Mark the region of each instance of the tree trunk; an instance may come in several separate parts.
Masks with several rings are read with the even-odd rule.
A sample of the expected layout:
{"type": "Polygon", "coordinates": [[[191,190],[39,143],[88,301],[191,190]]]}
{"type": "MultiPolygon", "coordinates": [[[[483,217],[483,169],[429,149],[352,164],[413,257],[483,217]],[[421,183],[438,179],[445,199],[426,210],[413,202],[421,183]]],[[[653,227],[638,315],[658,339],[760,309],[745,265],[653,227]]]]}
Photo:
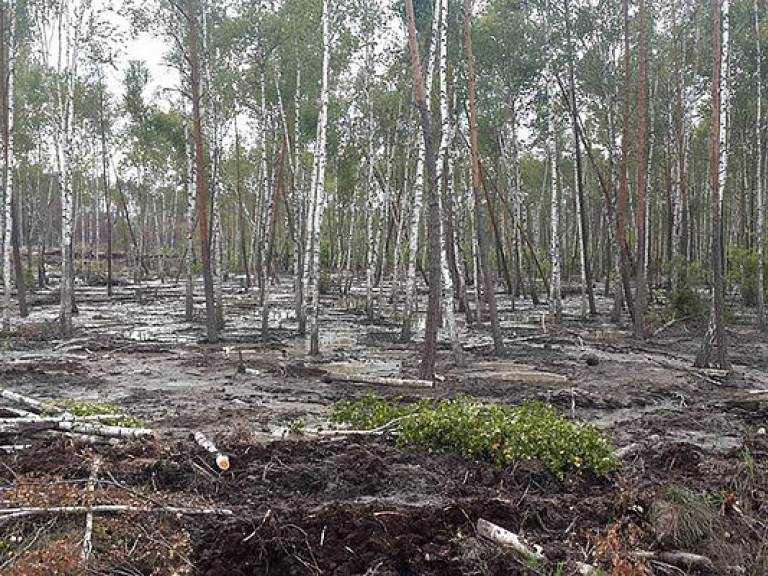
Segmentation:
{"type": "Polygon", "coordinates": [[[711,202],[711,232],[713,279],[713,302],[710,323],[694,365],[699,368],[714,367],[729,371],[731,364],[728,356],[725,329],[724,290],[722,247],[723,238],[722,223],[722,195],[724,188],[727,165],[727,150],[725,143],[727,133],[724,127],[728,105],[728,80],[729,0],[724,0],[722,11],[720,0],[714,0],[712,106],[713,113],[710,162],[711,202]],[[721,47],[721,18],[723,22],[723,39],[721,47]],[[723,62],[726,62],[726,69],[722,70],[723,62]]]}
{"type": "Polygon", "coordinates": [[[325,179],[327,158],[326,153],[327,127],[330,93],[329,86],[330,48],[330,29],[329,0],[323,0],[322,11],[323,46],[323,55],[319,117],[317,131],[317,154],[315,161],[311,198],[313,203],[312,216],[311,236],[307,243],[311,247],[310,272],[306,277],[311,280],[307,298],[311,297],[312,307],[312,312],[310,320],[310,344],[309,351],[312,356],[320,354],[319,337],[320,257],[323,216],[325,205],[325,179]]]}
{"type": "Polygon", "coordinates": [[[757,222],[758,277],[758,321],[761,332],[766,330],[765,298],[764,288],[765,244],[765,201],[763,187],[763,152],[762,99],[762,49],[760,37],[760,26],[758,6],[758,1],[754,0],[755,29],[757,60],[757,92],[756,145],[757,149],[756,170],[757,222]]]}
{"type": "Polygon", "coordinates": [[[645,317],[647,305],[646,266],[646,217],[645,194],[645,70],[645,0],[639,0],[639,30],[638,53],[638,96],[637,119],[638,129],[637,152],[637,204],[636,217],[637,239],[636,270],[636,293],[634,323],[634,335],[643,340],[645,328],[645,317]]]}
{"type": "Polygon", "coordinates": [[[204,286],[206,305],[206,319],[207,337],[209,342],[217,342],[219,338],[218,332],[219,328],[216,309],[211,262],[211,247],[208,231],[208,204],[204,164],[204,155],[201,112],[200,107],[200,84],[199,61],[197,47],[197,34],[192,0],[186,0],[186,15],[188,26],[193,120],[193,136],[195,151],[197,202],[198,206],[204,286]]]}
{"type": "Polygon", "coordinates": [[[419,110],[424,148],[424,155],[429,181],[429,198],[427,223],[429,267],[429,292],[424,345],[420,368],[420,378],[424,380],[434,379],[437,345],[437,334],[440,317],[440,220],[436,164],[432,138],[432,127],[426,92],[421,69],[414,12],[412,0],[406,0],[406,9],[408,24],[409,45],[412,67],[412,77],[417,106],[419,110]]]}
{"type": "MultiPolygon", "coordinates": [[[[476,223],[478,242],[480,272],[483,277],[485,297],[489,310],[495,354],[503,356],[504,350],[496,303],[495,292],[487,261],[487,238],[483,229],[481,217],[481,212],[482,201],[480,197],[482,183],[480,167],[478,140],[478,126],[475,84],[475,76],[471,29],[471,13],[470,0],[464,0],[464,17],[463,21],[464,33],[467,55],[467,78],[469,98],[470,132],[472,175],[472,188],[476,204],[476,223]]],[[[490,203],[487,208],[490,217],[491,215],[490,203]]],[[[476,277],[476,282],[480,281],[476,277]]]]}
{"type": "MultiPolygon", "coordinates": [[[[416,288],[416,267],[418,256],[421,214],[423,203],[424,177],[424,166],[426,162],[426,154],[424,138],[419,139],[415,182],[409,235],[408,260],[401,341],[409,342],[411,338],[413,309],[418,300],[416,288]]],[[[428,58],[426,64],[426,84],[424,88],[424,96],[427,114],[431,109],[431,90],[433,82],[434,63],[437,46],[437,39],[439,32],[439,10],[435,9],[432,24],[432,33],[429,40],[428,58]]],[[[421,67],[419,59],[419,73],[421,67]]]]}

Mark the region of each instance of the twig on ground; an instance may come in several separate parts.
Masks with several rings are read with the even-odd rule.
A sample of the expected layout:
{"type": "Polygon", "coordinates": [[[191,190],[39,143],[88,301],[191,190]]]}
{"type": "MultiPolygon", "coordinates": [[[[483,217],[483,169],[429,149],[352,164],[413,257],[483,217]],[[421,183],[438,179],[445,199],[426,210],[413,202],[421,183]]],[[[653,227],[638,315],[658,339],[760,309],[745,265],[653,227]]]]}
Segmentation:
{"type": "MultiPolygon", "coordinates": [[[[85,530],[83,541],[81,558],[83,562],[87,561],[91,553],[92,547],[93,513],[89,511],[86,515],[85,530]]],[[[101,464],[101,457],[97,455],[94,457],[87,488],[87,492],[94,492],[96,483],[98,478],[99,469],[101,464]]]]}
{"type": "Polygon", "coordinates": [[[502,545],[508,546],[522,554],[527,558],[534,559],[538,561],[546,560],[543,550],[540,546],[528,544],[525,540],[516,534],[486,520],[480,517],[477,522],[476,533],[480,536],[502,545]]]}

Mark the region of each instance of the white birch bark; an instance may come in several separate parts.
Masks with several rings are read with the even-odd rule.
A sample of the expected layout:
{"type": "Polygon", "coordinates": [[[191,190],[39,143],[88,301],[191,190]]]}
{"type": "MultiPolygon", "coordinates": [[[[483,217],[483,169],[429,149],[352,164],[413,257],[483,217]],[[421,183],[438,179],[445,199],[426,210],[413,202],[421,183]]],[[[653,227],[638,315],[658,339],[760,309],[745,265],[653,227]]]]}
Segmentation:
{"type": "Polygon", "coordinates": [[[15,0],[10,0],[8,8],[9,13],[7,87],[8,124],[6,128],[8,135],[7,148],[5,152],[6,164],[4,171],[5,179],[4,216],[3,221],[4,227],[2,251],[4,291],[3,330],[7,331],[10,327],[11,299],[11,248],[12,226],[12,201],[14,192],[13,177],[15,165],[14,148],[14,99],[15,77],[15,0]]]}
{"type": "Polygon", "coordinates": [[[329,87],[330,48],[330,31],[329,0],[323,0],[322,10],[323,46],[322,75],[321,81],[320,104],[317,133],[317,154],[315,158],[316,168],[313,175],[312,194],[313,209],[311,228],[311,268],[309,276],[311,280],[311,289],[312,313],[310,319],[310,341],[309,352],[313,355],[320,354],[319,341],[319,296],[321,237],[321,232],[325,202],[325,176],[327,159],[326,154],[327,125],[330,94],[329,87]]]}
{"type": "Polygon", "coordinates": [[[760,38],[760,31],[758,1],[754,0],[755,31],[757,59],[756,76],[757,76],[756,131],[757,162],[756,167],[756,188],[758,217],[757,228],[758,262],[758,314],[760,330],[765,330],[766,325],[765,310],[764,277],[765,253],[765,203],[763,185],[763,154],[762,81],[762,48],[760,38]]]}
{"type": "Polygon", "coordinates": [[[60,159],[61,170],[59,175],[62,198],[62,262],[63,268],[61,284],[61,312],[60,316],[62,336],[71,336],[72,328],[73,296],[74,286],[73,237],[73,211],[74,197],[72,183],[72,171],[74,115],[75,83],[77,72],[78,48],[76,38],[77,18],[72,12],[70,0],[65,0],[63,4],[62,25],[66,27],[65,57],[66,65],[66,99],[61,98],[61,123],[62,145],[60,149],[60,159]]]}
{"type": "Polygon", "coordinates": [[[195,221],[196,201],[196,194],[194,168],[188,122],[185,121],[184,129],[185,143],[186,167],[186,222],[187,226],[186,237],[186,254],[185,258],[186,270],[186,320],[191,322],[194,311],[194,298],[193,249],[195,221]]]}
{"type": "MultiPolygon", "coordinates": [[[[451,201],[453,190],[451,174],[445,174],[439,181],[438,199],[440,204],[441,223],[441,254],[442,298],[444,319],[447,326],[456,364],[464,365],[463,352],[456,322],[454,302],[454,281],[449,269],[447,246],[448,242],[446,221],[448,214],[444,206],[444,199],[451,201]]],[[[439,73],[440,107],[442,125],[441,130],[441,139],[438,157],[438,167],[440,171],[447,167],[452,130],[448,99],[447,64],[448,0],[440,0],[439,13],[440,22],[439,29],[439,73]]]]}
{"type": "MultiPolygon", "coordinates": [[[[579,184],[579,175],[574,155],[573,172],[574,183],[573,192],[576,210],[576,224],[578,239],[578,244],[580,267],[581,291],[581,301],[580,314],[581,318],[586,318],[588,310],[587,295],[586,260],[584,250],[583,238],[584,232],[582,225],[582,217],[581,204],[577,196],[579,184]]],[[[574,153],[578,145],[575,134],[574,135],[574,153]]]]}
{"type": "Polygon", "coordinates": [[[377,241],[377,215],[379,219],[380,199],[378,188],[375,184],[374,171],[375,158],[374,123],[371,76],[375,73],[371,45],[374,39],[369,37],[366,49],[366,76],[365,83],[368,111],[368,153],[367,176],[367,239],[368,243],[367,252],[366,293],[366,312],[369,320],[373,320],[374,312],[374,299],[373,292],[376,269],[377,241]]]}
{"type": "MultiPolygon", "coordinates": [[[[423,204],[425,158],[426,154],[423,138],[419,138],[419,147],[414,188],[413,209],[411,215],[406,286],[401,339],[406,342],[410,341],[411,335],[411,323],[415,297],[416,279],[416,263],[418,255],[421,216],[423,204]]],[[[438,0],[434,0],[436,4],[434,12],[426,70],[426,100],[428,111],[431,107],[431,91],[433,80],[434,64],[437,44],[434,40],[438,37],[439,21],[439,9],[437,5],[438,0]]]]}
{"type": "Polygon", "coordinates": [[[561,285],[560,234],[560,201],[557,180],[557,153],[555,133],[555,118],[554,111],[555,101],[554,73],[552,61],[553,57],[551,43],[551,39],[548,33],[547,42],[547,49],[548,57],[546,75],[547,107],[547,119],[550,190],[551,196],[551,230],[550,253],[551,270],[550,293],[550,306],[556,322],[560,323],[562,316],[561,285]]]}
{"type": "Polygon", "coordinates": [[[722,216],[723,210],[724,194],[728,169],[728,152],[731,104],[730,71],[731,60],[730,55],[730,0],[722,0],[722,62],[720,114],[721,120],[719,142],[720,149],[719,168],[720,211],[722,216]]]}

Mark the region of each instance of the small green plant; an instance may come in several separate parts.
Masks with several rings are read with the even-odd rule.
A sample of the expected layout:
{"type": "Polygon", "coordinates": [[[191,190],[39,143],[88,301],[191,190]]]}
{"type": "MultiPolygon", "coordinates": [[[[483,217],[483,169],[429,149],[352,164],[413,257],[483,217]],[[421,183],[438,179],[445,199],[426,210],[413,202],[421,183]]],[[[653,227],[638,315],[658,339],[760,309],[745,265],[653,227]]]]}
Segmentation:
{"type": "Polygon", "coordinates": [[[304,418],[296,418],[287,423],[287,428],[289,434],[298,436],[303,435],[306,427],[306,422],[304,418]]]}
{"type": "Polygon", "coordinates": [[[516,461],[539,460],[558,478],[563,478],[567,471],[589,471],[599,475],[605,475],[617,469],[619,464],[608,441],[594,426],[568,420],[558,415],[555,408],[538,403],[515,407],[485,404],[472,397],[462,396],[452,400],[442,400],[436,405],[427,400],[407,405],[399,399],[389,402],[368,396],[357,402],[339,402],[333,407],[332,422],[345,422],[361,428],[375,428],[400,417],[398,441],[402,444],[417,444],[432,450],[455,450],[468,459],[487,461],[497,465],[508,465],[516,461]]]}
{"type": "MultiPolygon", "coordinates": [[[[76,417],[111,415],[121,415],[125,414],[125,410],[112,403],[103,404],[84,402],[73,399],[61,399],[48,403],[47,414],[53,414],[56,408],[62,409],[76,417]]],[[[100,420],[101,424],[135,428],[142,427],[147,423],[144,419],[133,417],[122,417],[118,418],[100,420]]]]}

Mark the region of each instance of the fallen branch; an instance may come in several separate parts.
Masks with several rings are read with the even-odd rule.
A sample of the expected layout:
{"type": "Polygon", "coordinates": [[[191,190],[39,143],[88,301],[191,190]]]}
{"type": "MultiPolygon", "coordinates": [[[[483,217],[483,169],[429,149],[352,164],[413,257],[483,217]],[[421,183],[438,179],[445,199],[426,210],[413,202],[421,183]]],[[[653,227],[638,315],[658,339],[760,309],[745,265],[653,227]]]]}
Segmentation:
{"type": "Polygon", "coordinates": [[[45,514],[53,514],[68,515],[88,513],[97,514],[126,513],[166,513],[182,515],[218,515],[231,516],[235,513],[230,509],[207,508],[186,508],[166,506],[153,508],[145,507],[114,504],[110,505],[79,506],[59,507],[25,507],[0,509],[0,522],[10,519],[45,514]]]}
{"type": "Polygon", "coordinates": [[[539,561],[546,560],[543,550],[540,546],[536,545],[531,546],[521,537],[505,529],[482,518],[477,521],[476,531],[478,535],[496,543],[510,547],[524,555],[527,558],[539,561]]]}
{"type": "MultiPolygon", "coordinates": [[[[82,557],[83,562],[87,561],[91,553],[92,549],[93,512],[89,511],[86,515],[85,530],[83,541],[81,559],[82,557]]],[[[94,492],[99,470],[101,463],[101,459],[98,455],[94,457],[88,484],[87,489],[88,492],[94,492]]]]}
{"type": "Polygon", "coordinates": [[[228,456],[221,453],[213,442],[206,437],[203,433],[198,431],[199,432],[194,432],[193,437],[197,444],[215,456],[215,460],[217,465],[220,470],[225,471],[229,469],[230,464],[228,456]]]}
{"type": "Polygon", "coordinates": [[[404,416],[392,420],[376,428],[365,430],[327,430],[317,432],[318,436],[334,436],[357,435],[377,435],[382,434],[397,427],[397,425],[408,416],[404,416]]]}
{"type": "Polygon", "coordinates": [[[43,417],[32,414],[27,416],[23,416],[18,418],[0,418],[0,428],[4,428],[20,424],[35,423],[58,423],[67,421],[78,422],[88,422],[110,420],[118,420],[127,418],[128,416],[124,414],[94,415],[84,416],[75,416],[70,414],[50,417],[43,417]]]}
{"type": "Polygon", "coordinates": [[[82,423],[69,420],[58,422],[57,429],[88,435],[104,436],[109,437],[134,439],[154,435],[154,430],[146,428],[133,428],[95,424],[82,423]]]}
{"type": "Polygon", "coordinates": [[[413,379],[406,379],[387,377],[378,377],[360,374],[345,374],[329,372],[322,377],[323,382],[329,383],[338,382],[364,384],[386,386],[409,387],[432,388],[434,385],[433,381],[413,379]]]}
{"type": "Polygon", "coordinates": [[[23,404],[32,408],[39,412],[52,411],[58,413],[66,413],[63,409],[53,406],[47,404],[35,399],[3,388],[0,395],[5,398],[18,403],[23,404]]]}
{"type": "Polygon", "coordinates": [[[710,572],[715,572],[715,566],[712,560],[708,557],[687,552],[677,551],[671,551],[667,552],[661,551],[656,552],[650,551],[636,551],[632,554],[640,559],[654,560],[662,562],[684,569],[689,570],[693,568],[701,569],[710,572]]]}
{"type": "Polygon", "coordinates": [[[614,456],[618,459],[623,459],[633,455],[638,452],[660,441],[660,436],[654,434],[641,441],[630,444],[614,451],[614,456]]]}

